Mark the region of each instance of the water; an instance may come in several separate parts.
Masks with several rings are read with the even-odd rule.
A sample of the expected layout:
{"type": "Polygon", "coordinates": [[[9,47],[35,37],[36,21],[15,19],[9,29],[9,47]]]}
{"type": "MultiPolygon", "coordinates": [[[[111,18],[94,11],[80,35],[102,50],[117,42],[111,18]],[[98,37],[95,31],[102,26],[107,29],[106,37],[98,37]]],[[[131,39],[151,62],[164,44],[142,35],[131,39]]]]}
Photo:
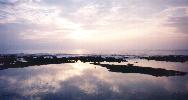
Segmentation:
{"type": "Polygon", "coordinates": [[[141,56],[148,55],[188,55],[188,50],[125,50],[117,52],[88,52],[90,51],[84,52],[87,50],[80,50],[80,52],[74,52],[78,50],[0,50],[0,54],[16,54],[21,53],[30,54],[43,53],[58,54],[103,54],[107,55],[111,54],[126,55],[137,55],[141,56]]]}
{"type": "MultiPolygon", "coordinates": [[[[77,62],[78,63],[56,64],[47,65],[24,67],[26,68],[11,68],[3,70],[0,70],[0,96],[1,100],[188,100],[188,75],[182,76],[156,77],[151,75],[136,73],[130,73],[110,72],[107,68],[87,63],[77,62]]],[[[170,70],[174,70],[188,72],[188,62],[182,63],[167,62],[157,61],[151,61],[136,59],[130,59],[128,63],[133,63],[137,65],[145,67],[164,68],[170,70]],[[139,63],[134,63],[135,61],[139,63]]],[[[127,62],[123,63],[112,63],[115,64],[126,64],[127,62]]]]}

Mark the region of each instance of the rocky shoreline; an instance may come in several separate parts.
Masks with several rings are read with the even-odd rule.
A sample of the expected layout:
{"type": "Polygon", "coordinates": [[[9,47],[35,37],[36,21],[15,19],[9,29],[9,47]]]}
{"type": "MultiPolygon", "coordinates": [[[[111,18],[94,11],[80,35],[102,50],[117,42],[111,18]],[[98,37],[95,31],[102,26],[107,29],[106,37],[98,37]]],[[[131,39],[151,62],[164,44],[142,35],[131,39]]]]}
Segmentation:
{"type": "Polygon", "coordinates": [[[165,56],[154,56],[142,57],[139,58],[143,59],[151,60],[160,61],[173,62],[187,62],[188,60],[188,56],[182,55],[169,55],[165,56]]]}
{"type": "Polygon", "coordinates": [[[128,73],[135,73],[146,74],[158,77],[165,76],[182,76],[187,74],[186,72],[182,72],[173,70],[168,70],[160,68],[145,67],[139,66],[134,66],[133,64],[121,65],[101,64],[103,62],[114,62],[118,63],[125,62],[129,62],[126,60],[135,58],[140,59],[153,60],[157,61],[176,62],[183,62],[181,63],[188,61],[188,56],[184,56],[180,55],[179,56],[175,55],[163,56],[151,56],[145,57],[137,56],[133,56],[113,55],[109,56],[105,55],[81,55],[69,56],[65,55],[61,56],[57,55],[53,55],[45,54],[41,55],[37,54],[25,54],[21,55],[15,54],[3,54],[5,55],[0,55],[0,70],[11,68],[19,68],[31,66],[35,66],[51,64],[73,63],[75,63],[78,61],[80,61],[84,63],[88,62],[91,64],[98,65],[102,67],[105,67],[110,70],[109,71],[113,72],[128,73]]]}
{"type": "Polygon", "coordinates": [[[168,70],[160,68],[145,67],[137,66],[132,65],[134,64],[121,65],[105,64],[96,63],[92,63],[92,64],[101,66],[102,67],[107,67],[105,68],[109,69],[109,71],[113,72],[128,73],[137,73],[150,75],[158,77],[167,76],[165,77],[172,76],[183,76],[187,74],[186,72],[177,71],[173,70],[168,70]]]}
{"type": "Polygon", "coordinates": [[[68,57],[59,57],[55,55],[27,55],[19,56],[15,54],[11,54],[13,55],[1,55],[0,58],[0,67],[1,69],[6,68],[11,68],[24,67],[38,65],[54,64],[69,63],[74,63],[78,61],[85,62],[83,63],[88,62],[118,62],[118,63],[122,62],[126,62],[126,59],[122,58],[109,57],[95,56],[80,56],[70,57],[72,56],[68,57]]]}

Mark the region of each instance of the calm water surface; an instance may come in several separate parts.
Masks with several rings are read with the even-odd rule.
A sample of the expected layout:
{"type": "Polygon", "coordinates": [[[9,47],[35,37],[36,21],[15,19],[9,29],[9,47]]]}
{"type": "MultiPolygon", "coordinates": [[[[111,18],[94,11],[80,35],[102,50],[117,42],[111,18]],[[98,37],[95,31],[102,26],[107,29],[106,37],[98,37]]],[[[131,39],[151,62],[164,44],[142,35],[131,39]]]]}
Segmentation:
{"type": "MultiPolygon", "coordinates": [[[[134,100],[188,100],[188,75],[182,76],[158,77],[143,74],[135,73],[125,73],[111,72],[104,67],[99,66],[86,63],[76,62],[78,63],[62,64],[56,64],[37,66],[33,66],[22,68],[13,68],[2,70],[0,70],[0,96],[1,100],[134,100]]],[[[155,61],[149,61],[145,60],[133,59],[128,62],[137,65],[145,67],[162,68],[175,70],[180,71],[188,72],[188,63],[178,63],[155,61]]],[[[122,64],[127,64],[125,63],[119,63],[122,64]]]]}

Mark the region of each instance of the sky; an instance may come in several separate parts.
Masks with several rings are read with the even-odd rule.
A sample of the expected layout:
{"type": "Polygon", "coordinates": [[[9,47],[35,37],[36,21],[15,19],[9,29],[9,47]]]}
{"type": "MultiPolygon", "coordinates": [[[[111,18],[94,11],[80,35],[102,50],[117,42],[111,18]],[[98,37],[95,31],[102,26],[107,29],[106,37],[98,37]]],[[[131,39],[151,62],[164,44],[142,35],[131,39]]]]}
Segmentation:
{"type": "Polygon", "coordinates": [[[0,0],[0,51],[13,50],[60,50],[64,51],[87,52],[104,52],[130,50],[175,50],[188,49],[188,0],[0,0]]]}

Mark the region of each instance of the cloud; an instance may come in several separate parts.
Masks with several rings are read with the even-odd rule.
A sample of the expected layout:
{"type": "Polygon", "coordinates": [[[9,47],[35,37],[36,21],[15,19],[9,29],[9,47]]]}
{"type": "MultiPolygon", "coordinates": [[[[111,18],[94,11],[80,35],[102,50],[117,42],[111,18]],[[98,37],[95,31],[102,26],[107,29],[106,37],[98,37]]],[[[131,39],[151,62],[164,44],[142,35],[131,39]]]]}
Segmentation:
{"type": "Polygon", "coordinates": [[[12,5],[18,2],[18,0],[0,0],[0,4],[3,5],[12,5]]]}
{"type": "MultiPolygon", "coordinates": [[[[65,40],[62,41],[67,41],[68,39],[64,39],[67,33],[69,33],[74,29],[70,28],[71,26],[75,26],[71,22],[64,18],[60,18],[59,15],[59,10],[53,7],[40,6],[37,3],[30,0],[24,0],[22,1],[14,1],[16,2],[10,1],[4,1],[2,2],[10,3],[14,3],[19,2],[19,4],[11,5],[9,5],[2,3],[6,6],[3,6],[0,10],[0,43],[1,49],[25,48],[27,47],[31,48],[33,46],[37,48],[41,48],[40,47],[44,48],[44,46],[49,47],[53,45],[52,43],[53,43],[61,39],[65,40]]],[[[65,43],[68,44],[70,43],[65,43]]]]}
{"type": "Polygon", "coordinates": [[[1,40],[0,45],[2,47],[4,47],[0,49],[15,48],[17,48],[14,46],[18,46],[22,43],[21,42],[20,34],[17,34],[25,30],[22,29],[26,29],[24,28],[28,27],[23,24],[13,23],[9,23],[5,24],[0,24],[0,42],[1,40]]]}
{"type": "Polygon", "coordinates": [[[171,27],[172,27],[176,28],[177,32],[182,33],[188,34],[188,27],[187,29],[188,23],[188,16],[184,16],[182,17],[173,17],[169,19],[169,21],[168,25],[171,27]]]}
{"type": "Polygon", "coordinates": [[[176,32],[180,34],[187,34],[188,32],[187,26],[188,24],[188,7],[174,7],[167,9],[165,13],[167,18],[166,19],[165,23],[163,24],[167,26],[175,29],[175,33],[176,32]]]}
{"type": "MultiPolygon", "coordinates": [[[[1,46],[7,46],[7,44],[13,44],[8,48],[15,47],[18,45],[23,46],[22,43],[29,47],[34,45],[39,48],[46,44],[46,47],[52,47],[57,44],[60,44],[56,47],[78,48],[82,49],[83,47],[87,49],[86,47],[91,48],[100,48],[95,44],[101,44],[107,48],[110,48],[109,44],[114,40],[114,48],[117,44],[125,48],[123,41],[128,40],[125,44],[134,44],[133,42],[139,38],[138,40],[144,40],[142,48],[146,48],[145,44],[149,40],[145,40],[145,37],[158,38],[164,35],[164,39],[168,40],[165,45],[168,45],[172,39],[169,37],[182,37],[186,36],[178,33],[187,33],[187,12],[188,0],[121,0],[56,0],[0,0],[0,32],[1,38],[0,42],[1,46]]],[[[154,45],[158,40],[150,40],[154,45]]],[[[178,40],[177,43],[182,43],[182,41],[178,40]]],[[[148,45],[149,48],[152,44],[148,45]]]]}
{"type": "Polygon", "coordinates": [[[19,4],[26,3],[33,3],[31,2],[37,3],[41,1],[39,0],[0,0],[0,4],[5,5],[15,5],[15,6],[19,4]]]}

